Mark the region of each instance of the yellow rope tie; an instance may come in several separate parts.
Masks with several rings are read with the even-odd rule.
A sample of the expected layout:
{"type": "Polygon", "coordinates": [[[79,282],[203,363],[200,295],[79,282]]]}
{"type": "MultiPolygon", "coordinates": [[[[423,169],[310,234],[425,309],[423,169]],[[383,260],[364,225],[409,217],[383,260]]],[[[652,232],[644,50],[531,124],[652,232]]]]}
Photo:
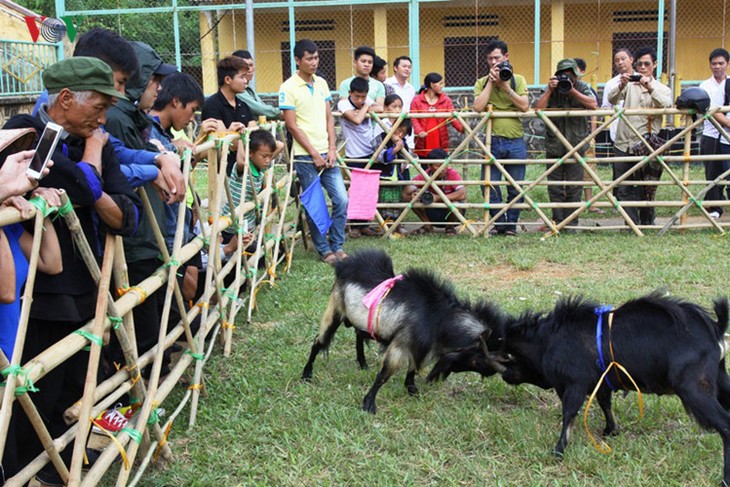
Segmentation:
{"type": "Polygon", "coordinates": [[[129,366],[125,366],[125,370],[129,372],[130,377],[132,386],[133,386],[139,381],[141,377],[141,373],[136,363],[129,366]],[[136,370],[136,374],[132,373],[136,370]]]}
{"type": "Polygon", "coordinates": [[[117,292],[120,297],[128,293],[129,292],[133,291],[137,292],[140,296],[140,304],[144,302],[147,298],[147,292],[139,286],[133,286],[131,287],[121,287],[117,289],[117,292]]]}
{"type": "Polygon", "coordinates": [[[384,231],[385,230],[387,229],[387,225],[393,224],[394,222],[391,218],[387,218],[381,223],[379,223],[380,229],[381,227],[384,231]]]}
{"type": "Polygon", "coordinates": [[[173,424],[172,420],[167,426],[159,443],[153,455],[153,461],[156,461],[162,449],[167,442],[167,438],[171,430],[173,424]]]}
{"type": "Polygon", "coordinates": [[[125,470],[129,470],[130,467],[129,460],[126,454],[126,451],[121,443],[117,439],[113,434],[104,428],[93,418],[91,418],[91,422],[105,434],[108,436],[118,449],[122,458],[125,470]]]}
{"type": "Polygon", "coordinates": [[[286,265],[285,270],[287,273],[291,266],[292,257],[292,253],[293,252],[289,251],[287,252],[286,253],[286,265]]]}
{"type": "Polygon", "coordinates": [[[198,390],[202,389],[202,384],[191,384],[188,388],[188,390],[198,390]]]}
{"type": "Polygon", "coordinates": [[[203,302],[195,304],[195,306],[202,308],[208,309],[209,307],[209,303],[207,302],[203,302]]]}
{"type": "Polygon", "coordinates": [[[225,321],[223,321],[221,325],[221,328],[235,330],[236,326],[232,323],[225,321]]]}
{"type": "Polygon", "coordinates": [[[385,292],[378,302],[378,306],[376,311],[375,322],[374,331],[375,329],[375,336],[378,336],[379,324],[381,310],[382,304],[392,289],[392,287],[389,287],[385,292]]]}
{"type": "Polygon", "coordinates": [[[606,376],[611,371],[612,367],[616,367],[628,377],[637,392],[637,398],[639,409],[639,418],[643,418],[643,396],[638,385],[624,367],[615,361],[613,353],[611,336],[613,312],[609,316],[609,348],[612,360],[603,373],[597,383],[593,391],[590,396],[585,408],[583,418],[584,428],[588,437],[595,448],[600,452],[604,454],[609,454],[612,450],[610,446],[602,440],[598,442],[588,428],[588,412],[593,401],[606,376]]]}
{"type": "Polygon", "coordinates": [[[466,221],[459,226],[458,233],[461,233],[466,230],[469,224],[473,224],[477,222],[475,220],[467,219],[466,221]]]}
{"type": "MultiPolygon", "coordinates": [[[[275,271],[275,263],[272,263],[272,265],[268,267],[266,271],[268,275],[272,277],[273,279],[277,279],[277,275],[275,271]]],[[[274,286],[274,284],[271,285],[274,286]]]]}

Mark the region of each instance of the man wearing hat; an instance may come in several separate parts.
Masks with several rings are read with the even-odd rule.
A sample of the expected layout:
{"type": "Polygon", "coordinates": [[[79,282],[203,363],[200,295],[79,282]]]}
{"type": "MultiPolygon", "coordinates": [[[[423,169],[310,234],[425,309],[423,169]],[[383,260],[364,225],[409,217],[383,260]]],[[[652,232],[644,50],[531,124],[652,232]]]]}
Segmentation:
{"type": "MultiPolygon", "coordinates": [[[[48,105],[43,105],[35,117],[24,114],[13,117],[3,128],[33,128],[39,136],[49,121],[63,126],[63,134],[52,157],[54,164],[48,175],[39,181],[41,186],[64,189],[74,206],[84,234],[96,256],[100,261],[105,234],[130,235],[135,231],[141,204],[121,171],[113,149],[100,127],[105,121],[106,112],[116,99],[124,98],[114,87],[113,71],[104,61],[88,57],[73,57],[59,62],[45,69],[42,76],[49,95],[48,105]]],[[[61,247],[63,271],[55,276],[37,273],[22,362],[26,362],[88,322],[94,316],[97,287],[73,243],[72,235],[61,218],[53,222],[61,247]]],[[[39,388],[33,399],[52,436],[57,437],[68,429],[63,418],[64,411],[81,397],[89,353],[81,351],[51,371],[37,384],[39,388]]],[[[19,442],[18,465],[24,466],[43,450],[36,436],[20,414],[17,434],[25,441],[19,442]]],[[[39,473],[39,479],[51,482],[59,478],[51,465],[39,473]]],[[[70,446],[61,454],[68,463],[74,447],[70,446]]],[[[13,475],[13,466],[6,466],[6,475],[13,475]]]]}
{"type": "MultiPolygon", "coordinates": [[[[543,94],[536,103],[535,109],[555,108],[566,109],[585,109],[596,110],[597,100],[588,84],[579,79],[582,75],[575,59],[563,59],[557,65],[556,72],[550,79],[543,94]]],[[[589,117],[556,117],[551,119],[561,133],[573,147],[589,135],[589,117]]],[[[575,158],[561,163],[548,177],[548,181],[582,181],[584,177],[584,170],[575,158]]],[[[580,202],[582,187],[577,185],[552,185],[547,187],[551,203],[580,202]]],[[[545,139],[546,159],[554,159],[562,157],[569,151],[552,131],[547,129],[545,139]]],[[[568,208],[553,208],[552,212],[555,223],[559,223],[576,210],[568,208]]],[[[578,152],[583,157],[587,144],[578,152]]],[[[578,218],[571,222],[572,226],[578,226],[578,218]]],[[[549,162],[548,167],[553,165],[549,162]]]]}

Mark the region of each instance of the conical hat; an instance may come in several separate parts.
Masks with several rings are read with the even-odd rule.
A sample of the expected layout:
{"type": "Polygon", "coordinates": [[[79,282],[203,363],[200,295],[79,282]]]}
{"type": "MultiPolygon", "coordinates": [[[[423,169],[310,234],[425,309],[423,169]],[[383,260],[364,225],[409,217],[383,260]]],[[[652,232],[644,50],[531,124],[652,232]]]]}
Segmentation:
{"type": "Polygon", "coordinates": [[[7,156],[25,150],[32,148],[36,137],[36,131],[32,128],[23,128],[21,129],[10,129],[0,130],[0,165],[4,162],[7,156]]]}

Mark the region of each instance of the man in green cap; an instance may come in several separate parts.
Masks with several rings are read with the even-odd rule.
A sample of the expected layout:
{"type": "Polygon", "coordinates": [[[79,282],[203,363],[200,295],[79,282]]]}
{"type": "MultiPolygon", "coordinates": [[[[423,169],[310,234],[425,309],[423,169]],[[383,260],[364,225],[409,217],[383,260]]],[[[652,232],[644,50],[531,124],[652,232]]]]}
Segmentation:
{"type": "MultiPolygon", "coordinates": [[[[97,258],[101,262],[105,234],[130,235],[136,231],[141,204],[123,174],[107,135],[99,127],[105,123],[106,110],[122,95],[115,90],[112,70],[104,61],[88,57],[74,57],[57,63],[43,70],[43,82],[49,93],[48,104],[44,104],[35,117],[27,114],[17,115],[7,122],[4,128],[33,128],[39,136],[49,121],[63,126],[63,134],[52,157],[54,164],[47,176],[40,180],[40,186],[64,189],[74,206],[84,234],[97,258]]],[[[72,235],[62,219],[55,219],[54,225],[61,247],[63,272],[53,276],[37,272],[22,360],[23,364],[87,323],[94,316],[97,287],[73,243],[72,235]]],[[[82,396],[89,353],[81,351],[45,375],[37,384],[39,388],[33,400],[52,437],[58,437],[68,428],[63,419],[63,412],[82,396]]],[[[11,476],[21,467],[27,464],[43,450],[32,428],[22,414],[17,416],[18,438],[25,439],[18,442],[18,465],[4,465],[6,474],[11,476]]],[[[40,480],[51,484],[59,478],[51,464],[37,475],[40,480]]],[[[61,454],[69,465],[73,447],[69,444],[61,454]]]]}
{"type": "MultiPolygon", "coordinates": [[[[581,74],[575,59],[563,59],[558,63],[555,74],[550,78],[545,91],[535,104],[536,109],[554,108],[567,109],[585,109],[596,110],[597,100],[588,84],[579,79],[581,74]]],[[[557,117],[552,120],[560,132],[573,147],[589,135],[589,117],[557,117]]],[[[584,177],[583,168],[575,158],[562,163],[548,177],[548,181],[582,181],[584,177]]],[[[582,187],[577,185],[552,185],[547,187],[551,203],[580,202],[582,187]]],[[[546,158],[555,159],[563,156],[569,151],[551,130],[547,130],[545,140],[546,158]]],[[[575,210],[568,208],[553,208],[552,213],[556,224],[561,222],[575,210]]],[[[583,156],[587,148],[587,144],[578,153],[583,156]]],[[[572,226],[578,226],[578,218],[571,222],[572,226]]]]}

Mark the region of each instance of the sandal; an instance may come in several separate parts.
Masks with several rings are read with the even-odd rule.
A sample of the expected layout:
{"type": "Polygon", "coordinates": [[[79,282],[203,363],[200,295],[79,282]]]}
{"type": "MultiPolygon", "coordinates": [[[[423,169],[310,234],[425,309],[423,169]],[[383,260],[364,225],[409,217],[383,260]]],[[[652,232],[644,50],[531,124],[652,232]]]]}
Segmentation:
{"type": "Polygon", "coordinates": [[[333,266],[338,262],[338,258],[336,254],[335,253],[330,251],[320,256],[321,260],[331,266],[333,266]]]}
{"type": "Polygon", "coordinates": [[[457,233],[457,228],[454,226],[448,226],[450,227],[446,227],[445,232],[446,235],[451,236],[456,235],[457,233]]]}
{"type": "Polygon", "coordinates": [[[360,228],[360,233],[362,236],[375,237],[381,236],[381,235],[378,231],[373,228],[368,226],[361,229],[360,228]]]}
{"type": "Polygon", "coordinates": [[[516,232],[517,231],[509,229],[511,230],[506,230],[504,233],[505,236],[510,237],[516,237],[516,232]]]}
{"type": "Polygon", "coordinates": [[[341,249],[337,251],[336,250],[335,255],[339,262],[340,261],[347,259],[349,257],[347,253],[346,253],[341,249]]]}
{"type": "Polygon", "coordinates": [[[430,228],[428,228],[424,225],[417,229],[409,232],[409,235],[422,235],[430,233],[432,233],[433,230],[430,228]]]}

